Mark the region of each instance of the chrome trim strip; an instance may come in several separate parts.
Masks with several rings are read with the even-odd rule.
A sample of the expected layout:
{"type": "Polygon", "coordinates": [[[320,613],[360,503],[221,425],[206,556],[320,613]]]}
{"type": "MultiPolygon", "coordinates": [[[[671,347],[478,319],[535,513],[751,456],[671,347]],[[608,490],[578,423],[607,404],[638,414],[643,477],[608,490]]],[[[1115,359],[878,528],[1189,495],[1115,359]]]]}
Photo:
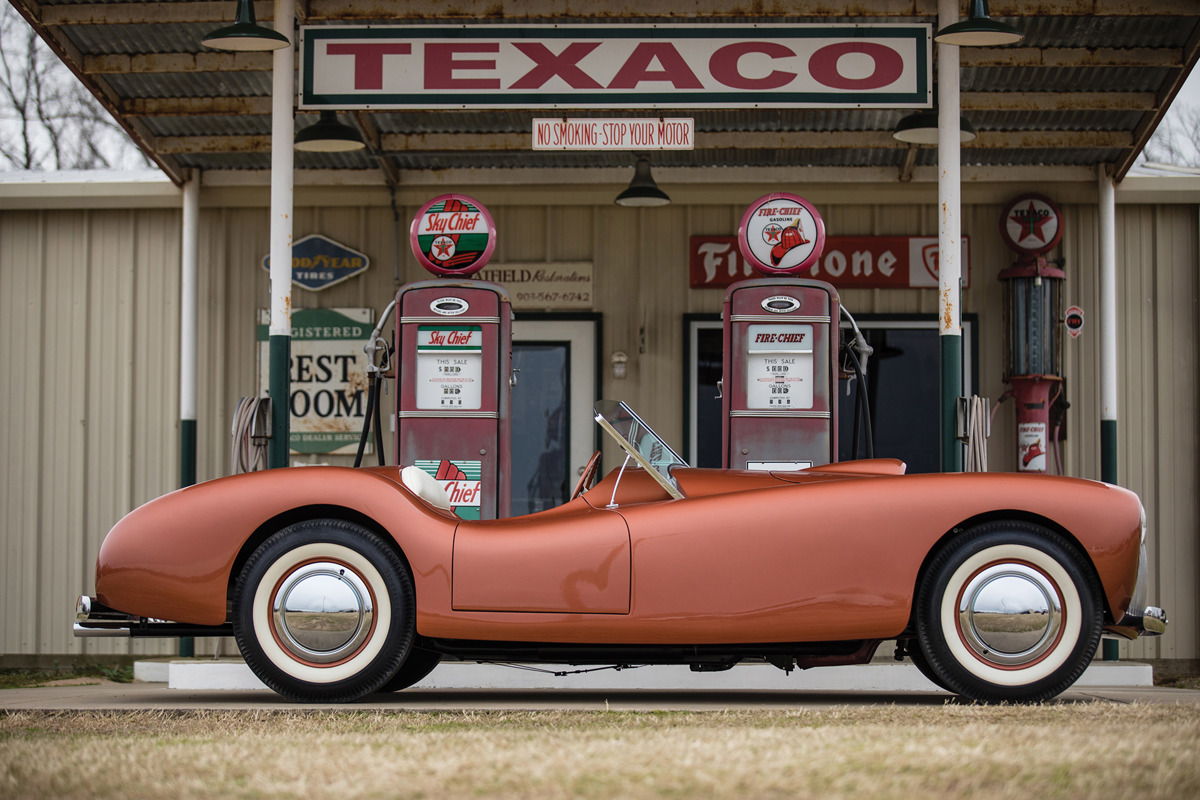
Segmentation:
{"type": "Polygon", "coordinates": [[[457,419],[465,418],[470,419],[499,419],[499,412],[483,411],[470,411],[454,412],[446,411],[442,412],[432,411],[401,411],[397,413],[399,418],[434,418],[457,419]]]}
{"type": "Polygon", "coordinates": [[[781,314],[773,315],[731,315],[731,322],[762,322],[778,324],[785,323],[801,322],[806,323],[820,323],[829,324],[831,320],[830,316],[785,316],[781,314]]]}
{"type": "Polygon", "coordinates": [[[434,324],[451,327],[463,324],[498,324],[501,319],[497,316],[476,317],[460,316],[406,316],[401,318],[401,324],[415,323],[422,324],[434,324]]]}
{"type": "Polygon", "coordinates": [[[729,415],[731,417],[768,418],[794,418],[817,419],[830,419],[831,413],[827,411],[731,411],[729,415]]]}

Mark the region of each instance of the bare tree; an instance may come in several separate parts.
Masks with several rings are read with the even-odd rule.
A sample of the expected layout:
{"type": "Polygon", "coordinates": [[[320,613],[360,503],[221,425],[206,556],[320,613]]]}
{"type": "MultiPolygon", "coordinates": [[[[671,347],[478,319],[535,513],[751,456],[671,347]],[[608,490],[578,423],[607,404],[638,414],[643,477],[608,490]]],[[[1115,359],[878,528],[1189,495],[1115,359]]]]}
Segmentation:
{"type": "Polygon", "coordinates": [[[0,8],[0,169],[41,170],[128,168],[149,166],[149,162],[106,111],[10,5],[5,2],[0,8]]]}
{"type": "Polygon", "coordinates": [[[1142,155],[1146,162],[1191,167],[1200,167],[1200,106],[1185,104],[1176,102],[1169,110],[1144,149],[1142,155]]]}

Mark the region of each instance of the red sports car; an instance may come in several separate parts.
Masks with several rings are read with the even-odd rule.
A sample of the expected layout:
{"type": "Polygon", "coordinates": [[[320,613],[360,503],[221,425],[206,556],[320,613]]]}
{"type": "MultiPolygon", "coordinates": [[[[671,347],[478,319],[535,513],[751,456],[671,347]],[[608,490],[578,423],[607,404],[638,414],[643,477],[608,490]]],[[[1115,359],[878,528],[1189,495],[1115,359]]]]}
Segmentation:
{"type": "Polygon", "coordinates": [[[1165,614],[1145,604],[1145,515],[1137,496],[1119,487],[1085,480],[1004,473],[906,475],[902,462],[881,459],[840,463],[793,472],[692,469],[624,403],[601,401],[595,420],[625,450],[625,461],[592,487],[600,455],[594,454],[568,503],[552,510],[501,520],[469,521],[455,517],[439,484],[416,467],[278,469],[220,479],[170,493],[133,511],[111,530],[98,555],[95,598],[79,598],[77,635],[181,636],[234,635],[249,666],[266,685],[293,701],[347,701],[416,684],[444,659],[589,665],[686,664],[699,671],[728,669],[743,661],[766,661],[784,670],[869,661],[880,644],[891,639],[935,684],[978,701],[1034,702],[1054,697],[1072,684],[1089,664],[1104,631],[1131,638],[1165,631],[1165,614]]]}

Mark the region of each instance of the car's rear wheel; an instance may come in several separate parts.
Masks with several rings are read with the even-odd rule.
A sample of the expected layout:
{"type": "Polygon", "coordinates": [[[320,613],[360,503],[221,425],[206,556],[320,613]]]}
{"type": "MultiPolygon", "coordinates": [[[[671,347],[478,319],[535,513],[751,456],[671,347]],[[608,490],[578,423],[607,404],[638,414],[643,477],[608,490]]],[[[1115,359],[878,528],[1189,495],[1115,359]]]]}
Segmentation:
{"type": "Polygon", "coordinates": [[[395,692],[411,687],[426,677],[437,667],[441,660],[440,653],[416,647],[412,647],[409,652],[407,657],[399,669],[378,691],[383,692],[395,692]]]}
{"type": "Polygon", "coordinates": [[[414,637],[414,595],[410,573],[395,552],[367,528],[340,520],[320,519],[296,523],[272,535],[251,556],[240,572],[234,599],[233,620],[235,638],[249,667],[267,686],[288,699],[304,702],[348,702],[378,690],[393,676],[406,657],[414,637]]]}
{"type": "Polygon", "coordinates": [[[1058,695],[1076,681],[1089,664],[1101,637],[1103,609],[1099,583],[1086,560],[1062,537],[1039,524],[1011,521],[987,523],[958,536],[934,558],[918,591],[916,616],[919,645],[926,662],[948,690],[982,702],[1039,702],[1058,695]]]}

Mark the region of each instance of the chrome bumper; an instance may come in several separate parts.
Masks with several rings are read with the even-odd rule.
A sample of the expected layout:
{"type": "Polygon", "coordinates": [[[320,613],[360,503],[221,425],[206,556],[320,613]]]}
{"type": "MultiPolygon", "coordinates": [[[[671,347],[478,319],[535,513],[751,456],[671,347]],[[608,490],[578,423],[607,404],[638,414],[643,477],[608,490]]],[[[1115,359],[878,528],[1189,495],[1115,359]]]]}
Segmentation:
{"type": "Polygon", "coordinates": [[[1166,632],[1168,621],[1165,611],[1159,607],[1149,606],[1143,609],[1141,614],[1127,612],[1118,625],[1105,626],[1105,631],[1116,634],[1128,639],[1136,639],[1141,636],[1159,636],[1166,632]]]}
{"type": "Polygon", "coordinates": [[[1138,569],[1134,591],[1127,611],[1124,616],[1116,625],[1106,626],[1104,631],[1116,634],[1128,639],[1135,639],[1141,636],[1159,636],[1166,632],[1168,622],[1165,611],[1159,607],[1147,605],[1146,600],[1148,579],[1147,554],[1144,538],[1140,548],[1138,569]]]}
{"type": "Polygon", "coordinates": [[[91,597],[83,595],[76,600],[76,620],[73,627],[75,637],[120,637],[124,638],[161,637],[176,637],[233,636],[232,626],[228,623],[218,626],[201,626],[136,616],[115,610],[101,604],[91,597]]]}

